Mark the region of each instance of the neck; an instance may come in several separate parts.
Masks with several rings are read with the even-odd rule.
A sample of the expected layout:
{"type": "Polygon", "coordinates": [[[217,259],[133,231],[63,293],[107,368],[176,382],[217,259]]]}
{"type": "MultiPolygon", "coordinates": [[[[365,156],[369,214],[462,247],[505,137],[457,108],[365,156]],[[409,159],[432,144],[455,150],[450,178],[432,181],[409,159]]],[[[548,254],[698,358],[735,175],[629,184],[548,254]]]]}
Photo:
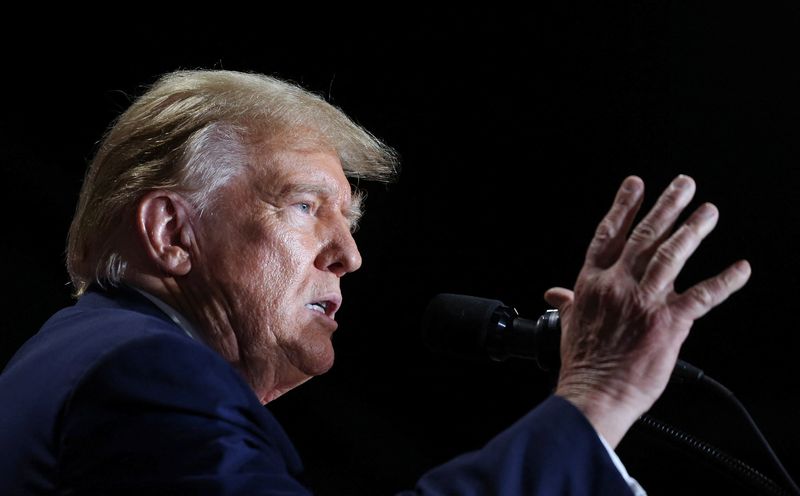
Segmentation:
{"type": "Polygon", "coordinates": [[[237,314],[225,303],[225,299],[206,288],[211,286],[206,285],[199,291],[183,281],[179,281],[172,277],[158,277],[131,271],[125,278],[125,283],[159,299],[171,307],[187,320],[203,342],[218,353],[242,375],[262,403],[271,401],[310,378],[292,367],[286,357],[272,356],[282,352],[275,346],[268,346],[260,350],[249,350],[235,331],[236,327],[230,316],[237,314]],[[279,364],[286,364],[291,370],[280,371],[279,364]]]}

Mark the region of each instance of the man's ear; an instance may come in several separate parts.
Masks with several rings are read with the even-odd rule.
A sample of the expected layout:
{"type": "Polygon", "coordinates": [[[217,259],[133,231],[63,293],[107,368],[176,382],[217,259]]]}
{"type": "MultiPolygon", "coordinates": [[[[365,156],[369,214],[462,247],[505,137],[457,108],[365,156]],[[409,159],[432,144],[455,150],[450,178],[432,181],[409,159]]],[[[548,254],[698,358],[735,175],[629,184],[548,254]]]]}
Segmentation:
{"type": "Polygon", "coordinates": [[[147,260],[167,274],[173,276],[182,276],[188,274],[192,267],[191,256],[195,239],[192,220],[194,211],[188,203],[180,194],[165,190],[154,190],[146,194],[139,200],[136,210],[136,224],[137,236],[142,244],[147,260]]]}

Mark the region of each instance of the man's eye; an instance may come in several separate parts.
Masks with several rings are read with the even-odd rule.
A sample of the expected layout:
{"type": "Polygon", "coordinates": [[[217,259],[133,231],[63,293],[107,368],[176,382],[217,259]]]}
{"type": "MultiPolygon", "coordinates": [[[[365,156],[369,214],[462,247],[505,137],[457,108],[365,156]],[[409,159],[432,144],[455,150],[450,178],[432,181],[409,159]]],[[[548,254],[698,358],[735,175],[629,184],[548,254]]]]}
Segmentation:
{"type": "Polygon", "coordinates": [[[312,209],[312,205],[310,203],[302,202],[301,202],[296,204],[296,206],[301,212],[306,213],[311,213],[312,209]]]}

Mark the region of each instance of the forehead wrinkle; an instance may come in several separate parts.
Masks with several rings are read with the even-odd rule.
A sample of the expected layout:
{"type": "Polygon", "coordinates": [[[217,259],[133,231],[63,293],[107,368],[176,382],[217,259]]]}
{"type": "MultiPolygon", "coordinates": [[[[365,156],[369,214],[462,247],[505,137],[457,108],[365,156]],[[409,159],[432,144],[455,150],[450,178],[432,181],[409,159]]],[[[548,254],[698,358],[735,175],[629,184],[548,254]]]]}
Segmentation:
{"type": "Polygon", "coordinates": [[[323,184],[313,184],[308,182],[296,183],[290,181],[281,188],[280,193],[282,195],[287,195],[299,193],[308,193],[325,198],[329,198],[335,196],[335,192],[330,186],[323,184]]]}
{"type": "MultiPolygon", "coordinates": [[[[327,172],[317,171],[309,171],[304,152],[294,153],[283,150],[274,151],[267,148],[261,152],[267,156],[267,163],[260,167],[261,179],[261,187],[271,191],[275,198],[285,198],[297,194],[309,194],[314,195],[326,201],[332,199],[341,205],[341,212],[347,221],[351,231],[355,230],[359,221],[363,214],[363,208],[364,192],[348,181],[348,187],[344,189],[338,181],[331,185],[330,177],[327,172]]],[[[347,177],[346,171],[342,171],[347,177]]]]}

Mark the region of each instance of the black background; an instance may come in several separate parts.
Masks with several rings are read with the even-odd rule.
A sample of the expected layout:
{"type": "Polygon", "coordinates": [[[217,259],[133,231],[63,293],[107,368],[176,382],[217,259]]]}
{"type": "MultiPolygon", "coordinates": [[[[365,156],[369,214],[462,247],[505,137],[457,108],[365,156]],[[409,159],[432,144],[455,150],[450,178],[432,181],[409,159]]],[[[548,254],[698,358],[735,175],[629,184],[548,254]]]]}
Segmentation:
{"type": "MultiPolygon", "coordinates": [[[[547,308],[540,296],[551,285],[572,285],[595,226],[606,210],[620,181],[628,174],[641,175],[647,186],[646,207],[679,172],[694,176],[699,188],[693,207],[710,200],[722,211],[718,225],[678,279],[679,290],[743,257],[751,262],[754,274],[746,288],[697,323],[681,355],[730,388],[743,401],[791,473],[800,474],[797,350],[798,211],[796,207],[800,70],[797,61],[800,10],[794,2],[762,4],[621,2],[613,6],[544,1],[527,10],[471,9],[365,12],[318,9],[172,17],[136,9],[115,20],[74,23],[10,16],[3,38],[4,93],[1,126],[4,303],[0,350],[0,364],[56,310],[71,302],[63,260],[64,241],[86,166],[107,124],[159,74],[181,68],[219,68],[260,72],[287,78],[323,95],[400,152],[404,169],[396,185],[368,187],[367,214],[357,235],[365,262],[361,271],[343,280],[345,299],[336,336],[337,362],[332,370],[271,404],[305,459],[311,483],[320,494],[385,494],[410,486],[425,469],[482,444],[548,395],[553,380],[527,362],[466,361],[428,353],[420,341],[419,320],[429,298],[440,291],[499,298],[533,319],[547,308]]],[[[743,487],[707,464],[634,427],[618,450],[625,464],[652,494],[746,493],[743,487]]],[[[739,418],[713,395],[686,387],[671,387],[653,410],[663,417],[772,473],[739,418]]]]}

